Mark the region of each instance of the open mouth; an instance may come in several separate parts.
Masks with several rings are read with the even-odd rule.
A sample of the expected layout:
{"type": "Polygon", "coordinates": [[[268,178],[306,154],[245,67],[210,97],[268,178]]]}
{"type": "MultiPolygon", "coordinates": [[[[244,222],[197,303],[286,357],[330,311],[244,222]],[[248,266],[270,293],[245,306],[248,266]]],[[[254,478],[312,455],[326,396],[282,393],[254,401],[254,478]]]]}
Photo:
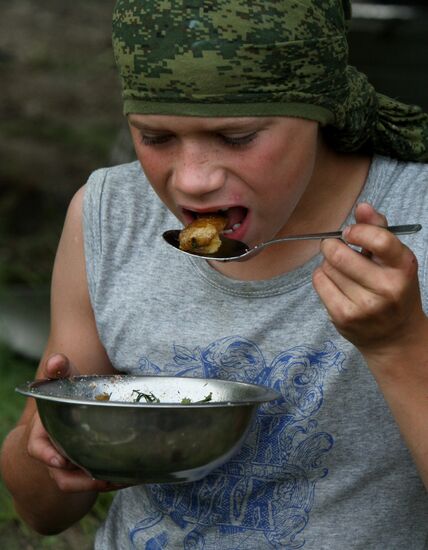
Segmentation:
{"type": "Polygon", "coordinates": [[[241,206],[236,206],[232,207],[211,211],[198,212],[186,209],[183,211],[186,217],[194,219],[210,216],[216,216],[226,218],[227,222],[222,234],[230,235],[239,229],[244,221],[248,213],[248,209],[241,206]]]}

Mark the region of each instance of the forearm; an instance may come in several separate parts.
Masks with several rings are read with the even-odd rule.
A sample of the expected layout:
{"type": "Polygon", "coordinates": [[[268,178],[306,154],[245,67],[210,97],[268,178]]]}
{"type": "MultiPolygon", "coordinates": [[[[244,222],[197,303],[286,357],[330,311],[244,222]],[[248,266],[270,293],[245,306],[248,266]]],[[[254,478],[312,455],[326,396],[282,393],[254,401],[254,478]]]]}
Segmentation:
{"type": "Polygon", "coordinates": [[[18,425],[8,436],[3,445],[1,457],[1,470],[3,479],[11,494],[18,514],[35,530],[43,534],[54,534],[62,531],[79,520],[92,508],[97,496],[97,492],[67,493],[60,490],[50,476],[47,468],[43,464],[29,456],[26,445],[26,425],[18,425]]]}
{"type": "Polygon", "coordinates": [[[408,346],[403,346],[397,350],[373,355],[369,354],[366,358],[369,367],[372,371],[403,437],[412,455],[426,488],[428,489],[428,330],[424,330],[419,336],[414,335],[408,346]]]}

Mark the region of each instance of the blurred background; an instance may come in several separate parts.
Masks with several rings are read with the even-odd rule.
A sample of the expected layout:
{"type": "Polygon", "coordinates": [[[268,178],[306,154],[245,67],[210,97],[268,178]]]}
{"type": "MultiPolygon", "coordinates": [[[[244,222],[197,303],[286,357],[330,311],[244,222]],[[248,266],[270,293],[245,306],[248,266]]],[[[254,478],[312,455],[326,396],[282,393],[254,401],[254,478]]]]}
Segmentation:
{"type": "MultiPolygon", "coordinates": [[[[0,254],[0,340],[5,340],[16,349],[37,358],[41,349],[46,328],[46,296],[54,254],[60,233],[67,204],[73,194],[84,182],[94,168],[134,158],[121,111],[120,88],[113,62],[110,35],[110,19],[114,0],[73,0],[15,0],[11,2],[0,1],[0,254]],[[23,313],[28,322],[30,300],[44,321],[37,323],[38,334],[33,334],[21,318],[17,294],[22,294],[23,313]]],[[[367,73],[378,90],[407,102],[421,105],[428,110],[428,10],[425,0],[404,3],[396,0],[354,3],[349,36],[351,63],[367,73]]]]}
{"type": "MultiPolygon", "coordinates": [[[[121,110],[120,90],[111,50],[110,21],[114,0],[0,0],[0,442],[15,420],[23,403],[12,391],[16,384],[32,377],[36,363],[45,343],[49,324],[49,280],[54,256],[68,202],[93,169],[133,159],[133,154],[121,110]]],[[[377,90],[406,102],[418,104],[428,111],[428,8],[426,0],[412,1],[379,0],[374,2],[354,2],[349,34],[351,63],[367,74],[377,90]]],[[[91,548],[88,538],[103,513],[102,503],[89,526],[79,526],[50,542],[30,534],[17,520],[4,489],[0,484],[0,543],[3,548],[45,548],[45,544],[57,548],[91,548]]]]}

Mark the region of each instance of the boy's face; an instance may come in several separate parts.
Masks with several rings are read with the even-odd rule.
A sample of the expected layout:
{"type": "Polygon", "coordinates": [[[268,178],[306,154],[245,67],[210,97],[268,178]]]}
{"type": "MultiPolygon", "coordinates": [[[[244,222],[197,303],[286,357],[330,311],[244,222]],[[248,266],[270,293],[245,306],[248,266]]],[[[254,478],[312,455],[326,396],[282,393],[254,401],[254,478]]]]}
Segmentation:
{"type": "Polygon", "coordinates": [[[209,212],[225,211],[228,218],[228,236],[243,241],[251,246],[280,235],[287,221],[295,209],[306,190],[312,178],[317,151],[318,137],[318,123],[308,120],[284,117],[209,118],[130,114],[128,119],[138,159],[154,189],[166,206],[186,225],[196,216],[209,212]]]}

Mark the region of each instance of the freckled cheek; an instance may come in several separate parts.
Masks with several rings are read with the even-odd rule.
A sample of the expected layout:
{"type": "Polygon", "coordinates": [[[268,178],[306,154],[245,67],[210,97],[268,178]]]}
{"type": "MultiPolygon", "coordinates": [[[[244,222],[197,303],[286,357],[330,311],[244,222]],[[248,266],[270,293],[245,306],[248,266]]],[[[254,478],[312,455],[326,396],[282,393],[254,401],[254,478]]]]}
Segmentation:
{"type": "Polygon", "coordinates": [[[141,164],[145,174],[152,185],[157,188],[165,185],[169,172],[167,163],[155,155],[138,155],[139,160],[141,164]]]}

